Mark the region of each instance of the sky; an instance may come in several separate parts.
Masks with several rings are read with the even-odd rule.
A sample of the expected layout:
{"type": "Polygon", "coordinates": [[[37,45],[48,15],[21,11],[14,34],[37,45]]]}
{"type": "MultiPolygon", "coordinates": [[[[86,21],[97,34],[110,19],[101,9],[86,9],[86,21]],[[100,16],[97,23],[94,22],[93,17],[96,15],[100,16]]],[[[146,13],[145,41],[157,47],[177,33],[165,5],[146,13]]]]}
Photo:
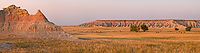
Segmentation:
{"type": "Polygon", "coordinates": [[[176,19],[195,20],[200,20],[200,0],[0,0],[0,8],[5,8],[13,4],[17,6],[19,6],[23,9],[27,9],[28,10],[30,14],[34,15],[37,11],[39,9],[42,11],[49,21],[53,22],[57,25],[76,25],[80,24],[97,20],[142,20],[169,19],[176,19]]]}

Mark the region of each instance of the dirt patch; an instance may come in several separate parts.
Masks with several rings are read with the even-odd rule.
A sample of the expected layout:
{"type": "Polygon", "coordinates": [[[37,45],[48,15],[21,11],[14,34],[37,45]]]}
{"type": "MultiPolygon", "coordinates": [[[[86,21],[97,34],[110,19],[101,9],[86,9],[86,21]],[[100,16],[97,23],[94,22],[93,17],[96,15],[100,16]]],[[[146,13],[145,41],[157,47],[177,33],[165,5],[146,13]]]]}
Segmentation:
{"type": "Polygon", "coordinates": [[[4,50],[12,48],[9,46],[12,44],[4,43],[0,43],[0,50],[4,50]]]}

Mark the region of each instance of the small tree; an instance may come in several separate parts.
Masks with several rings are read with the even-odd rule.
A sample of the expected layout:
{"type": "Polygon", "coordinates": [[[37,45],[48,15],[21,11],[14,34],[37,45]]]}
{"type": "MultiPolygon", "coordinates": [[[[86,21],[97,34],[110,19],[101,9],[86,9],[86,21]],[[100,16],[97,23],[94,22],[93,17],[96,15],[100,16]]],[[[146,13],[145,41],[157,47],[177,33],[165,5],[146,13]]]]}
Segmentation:
{"type": "Polygon", "coordinates": [[[186,31],[191,31],[191,26],[187,26],[189,27],[185,28],[186,31]]]}
{"type": "Polygon", "coordinates": [[[145,32],[147,30],[149,30],[147,26],[145,25],[141,25],[141,29],[145,32]]]}
{"type": "Polygon", "coordinates": [[[176,28],[174,29],[177,31],[180,29],[176,28]]]}
{"type": "Polygon", "coordinates": [[[133,31],[138,32],[140,29],[140,27],[132,25],[131,27],[130,25],[130,31],[133,31]]]}

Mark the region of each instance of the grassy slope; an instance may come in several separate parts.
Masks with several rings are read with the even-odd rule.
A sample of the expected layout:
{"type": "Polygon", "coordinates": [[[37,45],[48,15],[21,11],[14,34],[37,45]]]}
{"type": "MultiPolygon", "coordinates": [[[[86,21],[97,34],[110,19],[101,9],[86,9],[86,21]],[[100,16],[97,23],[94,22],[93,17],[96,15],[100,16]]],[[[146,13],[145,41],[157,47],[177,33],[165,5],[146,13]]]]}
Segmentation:
{"type": "Polygon", "coordinates": [[[78,53],[76,52],[86,53],[93,52],[91,53],[98,52],[108,52],[106,53],[114,52],[112,53],[121,52],[129,53],[132,52],[142,53],[151,52],[158,52],[156,53],[165,52],[169,53],[174,52],[179,52],[192,53],[196,53],[200,52],[200,29],[198,28],[194,29],[193,28],[191,32],[187,32],[183,30],[185,29],[180,29],[180,31],[174,31],[174,29],[159,29],[153,28],[151,29],[147,32],[131,32],[130,33],[129,28],[117,27],[113,28],[109,27],[108,28],[100,27],[95,28],[89,27],[91,28],[85,27],[62,27],[65,31],[70,33],[79,38],[90,39],[89,41],[74,41],[56,40],[52,39],[34,38],[27,38],[19,36],[15,36],[1,35],[0,42],[7,43],[11,43],[13,48],[12,50],[0,50],[0,53],[3,52],[49,52],[59,52],[78,53]],[[158,32],[160,33],[155,33],[158,32]]]}
{"type": "Polygon", "coordinates": [[[200,35],[200,28],[193,28],[192,31],[189,32],[184,30],[185,29],[180,29],[179,31],[175,31],[175,30],[171,28],[165,29],[159,28],[161,29],[152,28],[146,32],[131,32],[130,33],[129,28],[125,27],[127,28],[123,27],[105,27],[93,28],[89,27],[91,28],[85,27],[63,27],[64,30],[69,33],[74,35],[75,36],[79,38],[165,38],[180,39],[185,39],[183,38],[192,39],[198,39],[200,37],[199,33],[200,35]],[[158,32],[160,33],[155,33],[158,32]]]}

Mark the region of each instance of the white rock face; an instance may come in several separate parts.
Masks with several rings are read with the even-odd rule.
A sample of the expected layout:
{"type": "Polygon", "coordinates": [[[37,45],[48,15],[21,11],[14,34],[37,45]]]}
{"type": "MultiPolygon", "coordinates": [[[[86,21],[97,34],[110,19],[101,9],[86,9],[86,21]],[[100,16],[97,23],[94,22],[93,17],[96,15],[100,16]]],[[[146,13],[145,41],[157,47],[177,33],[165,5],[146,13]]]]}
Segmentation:
{"type": "Polygon", "coordinates": [[[71,35],[64,31],[63,30],[62,28],[56,25],[51,22],[48,21],[48,20],[40,10],[38,10],[38,12],[34,15],[30,15],[27,10],[23,9],[20,9],[20,7],[16,7],[15,5],[10,5],[10,6],[6,8],[2,8],[5,10],[0,10],[0,34],[7,34],[20,35],[28,37],[33,37],[50,38],[66,40],[77,40],[79,39],[72,35],[71,35]]]}
{"type": "Polygon", "coordinates": [[[96,21],[85,23],[84,23],[80,25],[77,26],[82,27],[130,27],[132,25],[138,26],[143,25],[143,24],[148,26],[150,28],[184,28],[188,26],[190,26],[194,28],[200,28],[200,20],[96,20],[96,21]]]}

